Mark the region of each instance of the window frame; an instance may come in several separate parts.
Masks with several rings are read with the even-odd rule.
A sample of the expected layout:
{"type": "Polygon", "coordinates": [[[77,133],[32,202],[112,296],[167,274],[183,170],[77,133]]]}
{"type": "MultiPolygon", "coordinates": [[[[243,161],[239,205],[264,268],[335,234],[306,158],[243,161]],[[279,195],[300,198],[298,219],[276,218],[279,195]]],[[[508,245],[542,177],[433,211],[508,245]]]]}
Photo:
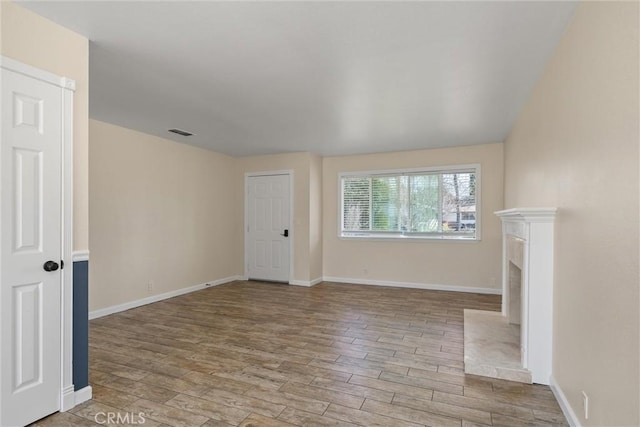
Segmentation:
{"type": "MultiPolygon", "coordinates": [[[[338,238],[342,240],[394,241],[415,242],[435,241],[452,242],[481,242],[482,219],[481,198],[482,188],[480,163],[411,168],[351,171],[338,173],[338,192],[337,233],[338,238]],[[379,176],[415,175],[422,173],[427,174],[460,173],[471,172],[475,173],[475,179],[476,191],[475,195],[476,209],[475,213],[476,221],[474,238],[462,235],[448,235],[441,233],[401,233],[394,231],[343,232],[344,218],[343,177],[358,177],[369,178],[379,176]]],[[[442,184],[440,177],[439,184],[441,198],[442,184]]]]}

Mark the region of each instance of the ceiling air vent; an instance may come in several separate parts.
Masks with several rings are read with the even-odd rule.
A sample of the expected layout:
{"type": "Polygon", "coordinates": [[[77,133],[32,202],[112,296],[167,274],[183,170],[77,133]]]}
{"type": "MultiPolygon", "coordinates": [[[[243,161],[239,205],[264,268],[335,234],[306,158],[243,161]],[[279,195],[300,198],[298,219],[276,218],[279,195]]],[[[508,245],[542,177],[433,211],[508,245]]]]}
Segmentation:
{"type": "Polygon", "coordinates": [[[179,129],[169,129],[168,131],[185,137],[192,136],[193,134],[187,131],[186,131],[179,129]]]}

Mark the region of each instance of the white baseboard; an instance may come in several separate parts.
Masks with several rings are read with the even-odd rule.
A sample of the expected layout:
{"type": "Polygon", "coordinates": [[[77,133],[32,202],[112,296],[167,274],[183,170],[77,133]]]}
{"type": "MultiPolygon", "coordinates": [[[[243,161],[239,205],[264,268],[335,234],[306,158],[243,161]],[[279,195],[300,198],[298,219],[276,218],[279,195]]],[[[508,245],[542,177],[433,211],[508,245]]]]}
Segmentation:
{"type": "Polygon", "coordinates": [[[172,291],[125,303],[112,306],[89,312],[89,320],[120,312],[145,305],[181,295],[204,289],[208,287],[215,286],[239,280],[241,280],[240,276],[232,276],[193,286],[172,291]]]}
{"type": "Polygon", "coordinates": [[[75,405],[78,405],[91,399],[92,397],[92,388],[91,386],[87,386],[79,390],[74,392],[75,405]]]}
{"type": "Polygon", "coordinates": [[[323,278],[319,277],[321,278],[317,278],[310,281],[294,280],[290,280],[289,283],[291,285],[309,287],[313,286],[323,281],[323,278]]]}
{"type": "Polygon", "coordinates": [[[550,381],[550,387],[560,406],[563,413],[567,419],[571,427],[579,427],[580,423],[578,418],[573,410],[561,388],[552,375],[550,381]]]}
{"type": "Polygon", "coordinates": [[[75,396],[74,387],[72,383],[71,385],[67,386],[62,390],[61,397],[61,404],[60,411],[63,412],[67,411],[71,409],[75,406],[75,396]]]}
{"type": "Polygon", "coordinates": [[[499,289],[480,287],[472,287],[432,284],[408,282],[385,281],[377,280],[335,277],[324,277],[323,281],[342,283],[360,284],[365,285],[382,286],[408,288],[431,290],[449,291],[471,293],[490,294],[501,295],[503,290],[499,289]]]}

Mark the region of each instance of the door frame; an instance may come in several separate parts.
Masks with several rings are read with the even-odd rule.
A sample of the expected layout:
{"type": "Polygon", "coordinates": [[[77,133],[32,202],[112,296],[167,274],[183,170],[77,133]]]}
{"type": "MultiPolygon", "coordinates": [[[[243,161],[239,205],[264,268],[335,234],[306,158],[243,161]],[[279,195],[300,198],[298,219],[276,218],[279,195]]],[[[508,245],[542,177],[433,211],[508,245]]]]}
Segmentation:
{"type": "Polygon", "coordinates": [[[249,193],[248,195],[249,182],[249,178],[254,177],[267,176],[284,175],[288,176],[289,182],[289,240],[289,273],[288,284],[292,284],[294,271],[294,249],[295,227],[293,227],[294,199],[294,170],[275,170],[273,171],[250,172],[244,173],[244,227],[243,231],[244,235],[244,279],[248,280],[249,276],[248,255],[248,228],[249,222],[248,213],[249,193]]]}
{"type": "Polygon", "coordinates": [[[67,411],[75,406],[75,393],[73,381],[73,367],[72,363],[73,345],[73,260],[72,256],[73,234],[73,98],[76,87],[75,80],[59,76],[44,70],[23,63],[5,56],[0,55],[0,68],[21,74],[59,87],[62,91],[62,120],[61,191],[61,223],[62,245],[61,252],[65,267],[61,271],[61,316],[60,320],[61,338],[61,357],[59,407],[59,411],[67,411]]]}

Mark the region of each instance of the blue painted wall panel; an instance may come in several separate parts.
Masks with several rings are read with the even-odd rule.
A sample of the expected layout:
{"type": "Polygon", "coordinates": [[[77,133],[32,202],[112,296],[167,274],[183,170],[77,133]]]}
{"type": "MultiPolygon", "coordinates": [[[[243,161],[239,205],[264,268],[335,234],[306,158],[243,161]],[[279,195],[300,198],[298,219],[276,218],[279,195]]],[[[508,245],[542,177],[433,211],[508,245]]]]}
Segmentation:
{"type": "Polygon", "coordinates": [[[88,261],[73,262],[73,365],[73,381],[75,390],[79,390],[89,385],[88,374],[88,328],[89,324],[88,319],[88,261]]]}

